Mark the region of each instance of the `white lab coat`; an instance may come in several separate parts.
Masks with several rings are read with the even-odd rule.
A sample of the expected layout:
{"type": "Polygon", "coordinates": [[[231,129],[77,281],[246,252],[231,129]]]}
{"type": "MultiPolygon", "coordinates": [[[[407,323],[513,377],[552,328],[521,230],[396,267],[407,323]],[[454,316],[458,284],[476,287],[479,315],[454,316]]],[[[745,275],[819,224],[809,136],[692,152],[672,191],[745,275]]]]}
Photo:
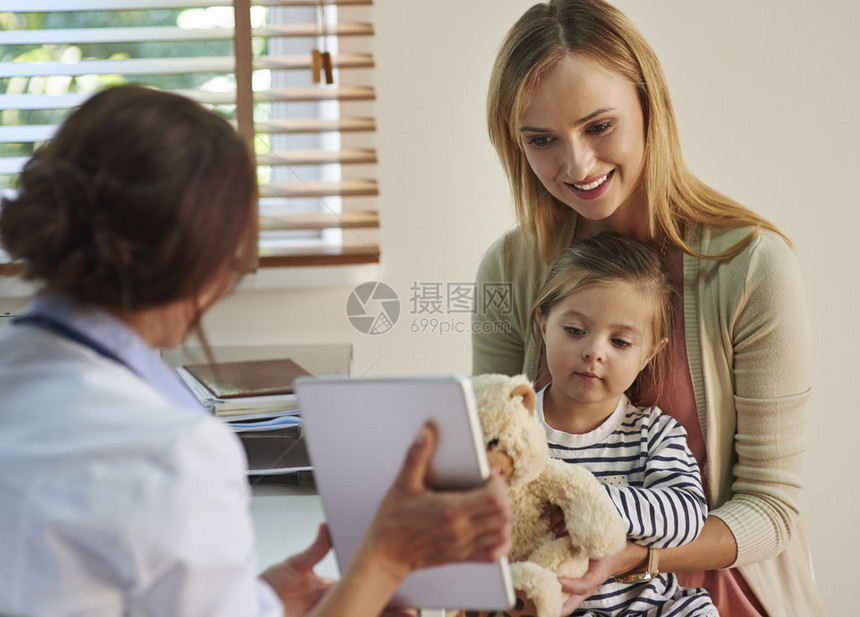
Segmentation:
{"type": "Polygon", "coordinates": [[[51,616],[194,616],[283,615],[282,606],[270,587],[257,577],[244,454],[234,434],[204,411],[181,407],[167,400],[127,368],[101,356],[86,347],[34,326],[20,325],[5,327],[0,334],[0,614],[51,616]]]}

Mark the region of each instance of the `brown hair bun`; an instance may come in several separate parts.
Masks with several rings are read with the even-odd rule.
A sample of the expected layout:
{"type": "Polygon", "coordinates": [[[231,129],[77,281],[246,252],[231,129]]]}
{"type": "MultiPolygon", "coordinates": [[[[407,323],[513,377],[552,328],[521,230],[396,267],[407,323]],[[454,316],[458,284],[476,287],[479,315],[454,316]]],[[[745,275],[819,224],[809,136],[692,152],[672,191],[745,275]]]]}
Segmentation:
{"type": "Polygon", "coordinates": [[[113,308],[136,309],[152,307],[195,296],[211,280],[216,271],[235,258],[248,233],[257,192],[255,164],[248,148],[227,121],[185,97],[137,86],[120,86],[96,94],[70,115],[54,137],[34,155],[20,175],[18,196],[3,199],[0,232],[5,250],[24,265],[25,277],[85,302],[113,308]]]}

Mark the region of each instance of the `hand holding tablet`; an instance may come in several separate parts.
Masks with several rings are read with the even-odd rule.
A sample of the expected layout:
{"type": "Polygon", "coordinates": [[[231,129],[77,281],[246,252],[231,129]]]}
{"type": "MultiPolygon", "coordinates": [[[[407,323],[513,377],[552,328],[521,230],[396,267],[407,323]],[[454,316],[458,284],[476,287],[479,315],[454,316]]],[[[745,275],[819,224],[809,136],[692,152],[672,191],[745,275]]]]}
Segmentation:
{"type": "Polygon", "coordinates": [[[461,377],[350,380],[346,379],[299,379],[296,386],[310,456],[341,573],[345,573],[355,555],[368,551],[368,543],[384,542],[374,550],[410,573],[394,595],[390,605],[400,607],[482,609],[501,609],[510,606],[514,599],[506,560],[497,556],[509,546],[509,516],[503,482],[495,480],[487,485],[489,473],[469,381],[461,377]],[[429,422],[435,427],[433,432],[421,428],[429,422]],[[429,490],[427,479],[440,490],[429,490]],[[436,446],[432,462],[427,455],[436,446]],[[423,438],[414,443],[423,430],[423,438]]]}

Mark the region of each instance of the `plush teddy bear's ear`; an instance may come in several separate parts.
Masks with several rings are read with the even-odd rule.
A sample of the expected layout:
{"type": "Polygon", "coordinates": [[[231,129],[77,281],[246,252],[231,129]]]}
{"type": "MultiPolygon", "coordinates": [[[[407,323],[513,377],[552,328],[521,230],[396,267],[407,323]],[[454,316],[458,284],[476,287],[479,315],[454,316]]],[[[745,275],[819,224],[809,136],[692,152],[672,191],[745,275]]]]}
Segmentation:
{"type": "Polygon", "coordinates": [[[534,389],[527,384],[518,384],[511,392],[511,398],[518,396],[522,397],[523,404],[532,414],[535,413],[536,407],[536,395],[534,389]]]}

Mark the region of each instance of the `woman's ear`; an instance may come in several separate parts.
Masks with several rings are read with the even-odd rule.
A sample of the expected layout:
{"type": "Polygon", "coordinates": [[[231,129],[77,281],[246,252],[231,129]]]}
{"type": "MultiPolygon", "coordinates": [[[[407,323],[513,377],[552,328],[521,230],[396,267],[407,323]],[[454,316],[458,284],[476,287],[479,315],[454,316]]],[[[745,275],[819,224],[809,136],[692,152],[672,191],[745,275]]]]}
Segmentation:
{"type": "Polygon", "coordinates": [[[196,308],[200,311],[201,315],[207,311],[225,296],[230,290],[230,285],[232,277],[232,262],[224,262],[213,274],[210,280],[205,284],[196,297],[196,308]]]}

